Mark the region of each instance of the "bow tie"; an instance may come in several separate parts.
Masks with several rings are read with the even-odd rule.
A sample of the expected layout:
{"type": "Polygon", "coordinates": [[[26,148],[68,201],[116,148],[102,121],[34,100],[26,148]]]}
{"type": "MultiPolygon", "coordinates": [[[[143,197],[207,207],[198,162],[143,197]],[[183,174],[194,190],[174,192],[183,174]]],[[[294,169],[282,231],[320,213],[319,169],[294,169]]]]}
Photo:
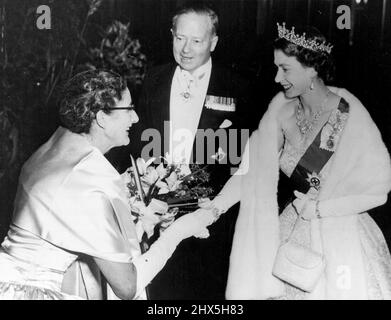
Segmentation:
{"type": "Polygon", "coordinates": [[[194,76],[189,72],[185,70],[182,69],[179,76],[179,80],[181,84],[183,92],[181,94],[185,99],[186,101],[190,97],[194,89],[198,87],[199,85],[200,80],[205,76],[205,72],[199,75],[194,76]]]}
{"type": "Polygon", "coordinates": [[[186,87],[190,87],[193,85],[197,87],[199,83],[200,80],[205,76],[205,72],[201,73],[203,74],[195,75],[195,76],[191,74],[191,73],[187,71],[182,69],[180,75],[180,76],[185,84],[186,84],[186,87]]]}

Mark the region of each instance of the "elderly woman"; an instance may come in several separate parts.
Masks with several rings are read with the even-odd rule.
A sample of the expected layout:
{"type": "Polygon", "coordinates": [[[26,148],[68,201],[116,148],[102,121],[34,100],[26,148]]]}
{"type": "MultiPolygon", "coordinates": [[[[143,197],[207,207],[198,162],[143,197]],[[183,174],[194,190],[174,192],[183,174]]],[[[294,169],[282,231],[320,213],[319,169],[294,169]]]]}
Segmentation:
{"type": "Polygon", "coordinates": [[[360,101],[347,91],[325,86],[332,70],[331,47],[316,29],[309,29],[304,33],[297,33],[294,28],[286,29],[285,24],[278,26],[278,37],[274,44],[274,62],[278,70],[275,79],[285,90],[274,98],[247,146],[239,173],[231,178],[211,205],[218,212],[223,212],[240,200],[240,210],[235,229],[226,294],[228,299],[391,299],[391,262],[390,253],[381,231],[366,211],[385,203],[391,186],[391,174],[390,157],[374,122],[360,101]],[[286,207],[280,216],[277,204],[277,191],[279,169],[290,178],[296,187],[294,202],[286,207]]]}
{"type": "Polygon", "coordinates": [[[66,85],[60,107],[60,118],[62,124],[47,142],[38,149],[24,165],[20,176],[12,223],[0,250],[0,299],[101,299],[105,298],[142,299],[145,295],[144,288],[162,268],[181,240],[197,234],[205,234],[206,226],[213,222],[213,215],[205,211],[197,211],[180,218],[170,226],[145,254],[141,254],[134,226],[131,219],[124,186],[120,176],[103,155],[112,148],[129,144],[128,130],[139,119],[133,108],[131,96],[124,81],[115,73],[95,70],[81,73],[72,78],[66,85]],[[105,287],[101,274],[108,283],[105,287]]]}

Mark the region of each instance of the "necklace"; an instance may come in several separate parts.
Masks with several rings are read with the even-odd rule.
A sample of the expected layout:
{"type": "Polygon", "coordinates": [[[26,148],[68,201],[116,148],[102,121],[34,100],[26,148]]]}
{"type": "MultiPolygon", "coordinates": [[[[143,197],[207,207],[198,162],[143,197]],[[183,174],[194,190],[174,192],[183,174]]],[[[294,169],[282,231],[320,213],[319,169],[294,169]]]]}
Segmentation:
{"type": "Polygon", "coordinates": [[[326,97],[322,103],[318,111],[315,112],[310,119],[306,119],[304,112],[304,108],[300,99],[299,97],[299,104],[296,111],[296,123],[302,135],[304,135],[308,132],[312,131],[313,128],[319,119],[320,115],[322,114],[324,110],[330,94],[330,90],[328,90],[326,94],[326,97]]]}

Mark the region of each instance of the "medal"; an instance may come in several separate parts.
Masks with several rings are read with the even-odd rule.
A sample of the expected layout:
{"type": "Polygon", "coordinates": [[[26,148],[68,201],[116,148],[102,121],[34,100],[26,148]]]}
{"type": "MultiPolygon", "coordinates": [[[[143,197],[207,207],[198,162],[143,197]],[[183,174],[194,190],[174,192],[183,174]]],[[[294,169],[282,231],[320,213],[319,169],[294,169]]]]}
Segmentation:
{"type": "Polygon", "coordinates": [[[329,149],[333,149],[334,145],[334,143],[332,139],[330,138],[332,138],[330,135],[329,139],[326,144],[329,149]]]}
{"type": "Polygon", "coordinates": [[[188,98],[189,100],[190,94],[189,92],[185,92],[182,94],[184,98],[185,99],[187,100],[188,98]]]}

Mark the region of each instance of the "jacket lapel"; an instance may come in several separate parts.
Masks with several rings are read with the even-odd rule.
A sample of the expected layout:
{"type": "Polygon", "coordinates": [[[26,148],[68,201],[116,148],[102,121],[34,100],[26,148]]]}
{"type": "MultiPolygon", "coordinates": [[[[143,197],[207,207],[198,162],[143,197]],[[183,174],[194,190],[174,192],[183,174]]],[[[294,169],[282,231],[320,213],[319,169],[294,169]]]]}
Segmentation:
{"type": "Polygon", "coordinates": [[[161,139],[161,155],[168,151],[169,141],[169,132],[167,128],[165,133],[165,122],[170,120],[170,100],[172,79],[176,68],[175,63],[166,65],[160,70],[154,74],[149,91],[149,103],[151,107],[151,112],[148,116],[148,122],[151,127],[159,131],[161,139]]]}
{"type": "Polygon", "coordinates": [[[156,74],[154,79],[155,85],[152,87],[157,89],[151,93],[152,105],[157,107],[154,108],[154,112],[151,116],[155,128],[159,130],[162,134],[164,131],[164,121],[169,121],[170,109],[170,103],[171,85],[173,76],[175,71],[176,65],[170,64],[160,72],[156,74]]]}
{"type": "MultiPolygon", "coordinates": [[[[202,111],[198,125],[199,133],[198,131],[199,138],[202,142],[202,138],[206,132],[207,129],[212,129],[214,133],[218,130],[222,122],[226,119],[233,120],[233,116],[232,112],[228,112],[220,111],[215,110],[206,108],[205,105],[206,98],[204,99],[202,111]]],[[[225,79],[221,69],[218,65],[212,65],[211,74],[207,91],[207,95],[218,96],[226,97],[230,95],[229,90],[227,87],[227,79],[225,79]]],[[[206,163],[210,157],[217,152],[219,147],[219,143],[215,143],[215,148],[210,149],[211,145],[207,146],[210,141],[206,140],[203,145],[203,151],[200,153],[204,155],[204,163],[206,163]],[[213,154],[209,154],[211,150],[213,154]]],[[[195,162],[194,158],[197,153],[197,143],[195,138],[193,145],[192,157],[195,162]]],[[[226,145],[222,147],[226,150],[226,145]]]]}
{"type": "MultiPolygon", "coordinates": [[[[224,77],[221,76],[221,68],[217,65],[212,65],[211,74],[207,91],[206,95],[220,96],[224,96],[224,92],[226,91],[224,77]]],[[[217,113],[212,110],[207,109],[205,106],[205,99],[203,103],[203,108],[198,126],[199,129],[218,129],[222,119],[216,117],[217,113]]]]}

